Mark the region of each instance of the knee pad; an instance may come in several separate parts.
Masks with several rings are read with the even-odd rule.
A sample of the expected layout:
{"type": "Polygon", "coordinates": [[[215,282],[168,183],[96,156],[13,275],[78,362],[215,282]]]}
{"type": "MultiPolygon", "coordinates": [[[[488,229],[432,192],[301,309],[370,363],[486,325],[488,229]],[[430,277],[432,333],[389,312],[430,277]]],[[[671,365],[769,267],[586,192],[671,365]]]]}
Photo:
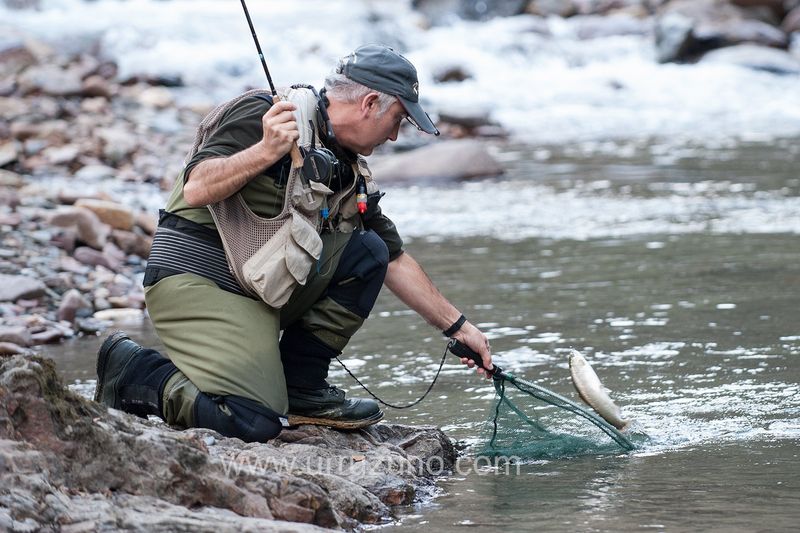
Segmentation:
{"type": "Polygon", "coordinates": [[[353,233],[343,252],[328,291],[328,296],[338,303],[364,319],[369,315],[384,281],[389,261],[388,248],[381,238],[372,230],[353,233]]]}
{"type": "Polygon", "coordinates": [[[287,424],[286,418],[257,402],[238,396],[211,396],[201,392],[196,399],[194,417],[195,426],[212,429],[227,437],[239,438],[246,442],[264,442],[275,437],[280,433],[283,426],[287,424]]]}

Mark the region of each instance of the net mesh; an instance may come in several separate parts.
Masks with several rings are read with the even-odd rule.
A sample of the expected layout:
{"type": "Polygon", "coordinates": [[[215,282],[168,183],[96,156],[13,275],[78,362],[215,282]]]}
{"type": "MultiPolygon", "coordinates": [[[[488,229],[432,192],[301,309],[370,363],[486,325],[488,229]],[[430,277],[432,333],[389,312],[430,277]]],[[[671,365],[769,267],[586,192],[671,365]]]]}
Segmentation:
{"type": "Polygon", "coordinates": [[[630,440],[596,415],[570,400],[532,383],[505,373],[505,379],[494,379],[497,396],[484,431],[483,445],[478,452],[484,456],[527,459],[552,458],[597,453],[614,453],[635,448],[630,440]]]}

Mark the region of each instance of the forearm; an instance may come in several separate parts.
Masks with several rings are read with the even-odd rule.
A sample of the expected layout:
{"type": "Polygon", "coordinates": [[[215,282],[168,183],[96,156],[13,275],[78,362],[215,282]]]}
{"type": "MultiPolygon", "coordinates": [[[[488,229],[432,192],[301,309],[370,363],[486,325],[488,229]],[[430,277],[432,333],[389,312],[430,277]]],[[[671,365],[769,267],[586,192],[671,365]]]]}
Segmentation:
{"type": "Polygon", "coordinates": [[[408,253],[404,253],[389,264],[388,269],[384,283],[396,296],[430,324],[440,330],[447,330],[462,314],[443,296],[417,262],[408,253]]]}
{"type": "Polygon", "coordinates": [[[258,143],[229,157],[210,158],[202,161],[192,169],[184,185],[184,197],[190,206],[202,206],[211,204],[227,198],[238,191],[257,175],[279,160],[283,154],[275,154],[265,150],[262,144],[258,143]]]}
{"type": "MultiPolygon", "coordinates": [[[[459,318],[462,313],[443,296],[417,262],[408,253],[404,253],[396,259],[390,262],[384,283],[397,297],[426,320],[430,324],[440,330],[448,330],[459,318]]],[[[465,344],[481,356],[485,368],[492,368],[491,354],[488,340],[485,335],[472,324],[467,321],[451,336],[465,344]]],[[[465,359],[461,360],[471,367],[475,364],[465,359]]],[[[478,373],[489,375],[479,368],[478,373]]]]}

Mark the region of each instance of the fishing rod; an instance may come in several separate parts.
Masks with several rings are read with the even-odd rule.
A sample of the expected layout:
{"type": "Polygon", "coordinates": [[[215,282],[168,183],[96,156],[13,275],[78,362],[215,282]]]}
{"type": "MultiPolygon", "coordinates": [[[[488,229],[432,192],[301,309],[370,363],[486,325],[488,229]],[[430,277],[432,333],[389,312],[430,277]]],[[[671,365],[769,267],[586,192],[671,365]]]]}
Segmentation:
{"type": "MultiPolygon", "coordinates": [[[[273,102],[278,102],[281,100],[277,93],[271,76],[253,24],[245,0],[240,0],[250,30],[271,91],[273,102]]],[[[303,168],[304,158],[296,141],[293,141],[290,151],[290,156],[292,161],[292,165],[296,168],[303,168]]],[[[308,180],[304,172],[300,172],[300,176],[304,184],[308,201],[312,204],[314,200],[309,188],[308,180]]]]}
{"type": "Polygon", "coordinates": [[[277,97],[277,93],[274,85],[263,53],[251,18],[245,0],[241,0],[241,4],[257,50],[261,62],[268,81],[269,86],[273,97],[277,97]]]}

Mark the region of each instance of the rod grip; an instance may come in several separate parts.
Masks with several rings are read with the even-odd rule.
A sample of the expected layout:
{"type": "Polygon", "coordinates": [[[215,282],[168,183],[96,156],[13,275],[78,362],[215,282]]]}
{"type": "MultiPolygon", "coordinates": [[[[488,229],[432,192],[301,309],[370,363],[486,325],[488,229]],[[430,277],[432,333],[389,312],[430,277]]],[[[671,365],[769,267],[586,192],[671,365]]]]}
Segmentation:
{"type": "Polygon", "coordinates": [[[480,356],[480,355],[464,344],[452,338],[448,344],[448,348],[451,353],[460,358],[467,358],[473,361],[478,366],[493,376],[502,374],[502,369],[495,364],[493,364],[493,369],[486,369],[480,356]]]}
{"type": "MultiPolygon", "coordinates": [[[[299,149],[297,142],[293,142],[290,150],[290,154],[292,165],[296,168],[301,168],[303,165],[303,157],[299,149]]],[[[281,101],[280,95],[274,94],[273,93],[272,98],[274,103],[281,101]]]]}

